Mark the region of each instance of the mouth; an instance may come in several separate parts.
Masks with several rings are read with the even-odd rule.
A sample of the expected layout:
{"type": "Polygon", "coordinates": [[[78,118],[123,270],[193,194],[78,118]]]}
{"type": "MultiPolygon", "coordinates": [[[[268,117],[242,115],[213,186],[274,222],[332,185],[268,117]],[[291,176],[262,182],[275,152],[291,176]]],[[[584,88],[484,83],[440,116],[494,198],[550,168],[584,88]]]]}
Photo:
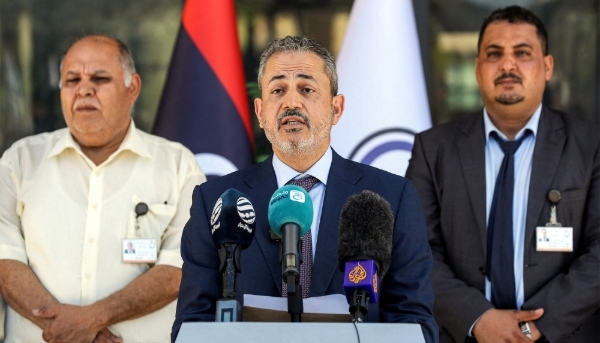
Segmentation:
{"type": "Polygon", "coordinates": [[[280,128],[289,129],[294,129],[299,128],[301,125],[305,125],[305,123],[301,118],[293,116],[289,116],[291,117],[285,117],[280,123],[280,128]]]}
{"type": "Polygon", "coordinates": [[[522,78],[519,76],[515,74],[511,73],[506,73],[501,75],[493,81],[495,85],[507,86],[511,86],[522,83],[522,78]]]}
{"type": "Polygon", "coordinates": [[[293,132],[301,130],[305,126],[310,128],[310,121],[306,115],[297,110],[288,110],[280,115],[278,119],[278,129],[283,129],[287,131],[291,131],[293,132]]]}
{"type": "Polygon", "coordinates": [[[90,112],[97,111],[98,109],[98,108],[92,105],[86,104],[82,105],[79,105],[75,107],[75,111],[80,112],[90,112]]]}

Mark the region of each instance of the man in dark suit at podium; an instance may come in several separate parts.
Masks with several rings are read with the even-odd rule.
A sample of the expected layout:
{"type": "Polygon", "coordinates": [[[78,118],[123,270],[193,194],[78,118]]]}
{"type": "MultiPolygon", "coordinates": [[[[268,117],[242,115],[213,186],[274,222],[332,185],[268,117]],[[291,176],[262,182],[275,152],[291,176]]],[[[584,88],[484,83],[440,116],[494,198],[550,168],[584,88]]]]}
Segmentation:
{"type": "Polygon", "coordinates": [[[343,293],[343,275],[337,268],[337,255],[338,229],[341,210],[348,197],[368,189],[379,194],[389,202],[395,218],[391,267],[382,282],[379,308],[371,306],[366,320],[372,322],[420,323],[426,342],[437,342],[438,329],[432,315],[433,295],[430,274],[432,266],[431,252],[427,242],[424,215],[413,184],[402,177],[344,159],[334,152],[330,146],[330,129],[341,118],[344,107],[344,96],[337,93],[337,77],[333,56],[317,42],[308,37],[288,37],[270,42],[261,58],[259,69],[259,83],[263,98],[255,100],[255,111],[260,123],[272,145],[274,153],[266,161],[211,181],[195,189],[190,219],[184,230],[181,250],[184,263],[176,318],[171,336],[174,342],[183,322],[215,321],[215,303],[221,296],[221,281],[218,253],[212,242],[209,220],[216,201],[226,189],[234,188],[246,194],[252,200],[256,214],[256,227],[254,240],[248,249],[242,251],[242,271],[237,280],[237,293],[240,300],[247,294],[282,297],[282,280],[279,244],[270,238],[267,214],[269,199],[277,189],[293,179],[316,178],[315,185],[309,191],[316,212],[310,232],[312,241],[307,245],[314,250],[311,286],[302,285],[310,297],[343,293]]]}
{"type": "Polygon", "coordinates": [[[431,129],[416,136],[407,177],[415,182],[426,213],[429,240],[434,257],[433,277],[435,296],[434,314],[441,330],[440,342],[530,342],[599,342],[600,272],[600,129],[598,125],[548,108],[541,103],[546,82],[553,76],[553,57],[548,54],[546,29],[533,13],[516,5],[492,12],[485,20],[479,38],[476,77],[484,104],[482,111],[454,122],[431,129]]]}

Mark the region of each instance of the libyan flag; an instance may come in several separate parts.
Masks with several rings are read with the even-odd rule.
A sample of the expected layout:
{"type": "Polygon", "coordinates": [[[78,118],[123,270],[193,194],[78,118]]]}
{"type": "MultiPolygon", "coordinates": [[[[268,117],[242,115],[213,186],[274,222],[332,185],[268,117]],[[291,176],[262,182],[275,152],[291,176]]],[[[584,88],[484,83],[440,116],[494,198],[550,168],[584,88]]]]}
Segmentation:
{"type": "Polygon", "coordinates": [[[224,175],[254,163],[253,131],[248,107],[243,66],[237,31],[234,0],[186,0],[182,15],[182,23],[176,42],[153,131],[157,135],[183,144],[194,153],[201,167],[208,178],[224,175]]]}

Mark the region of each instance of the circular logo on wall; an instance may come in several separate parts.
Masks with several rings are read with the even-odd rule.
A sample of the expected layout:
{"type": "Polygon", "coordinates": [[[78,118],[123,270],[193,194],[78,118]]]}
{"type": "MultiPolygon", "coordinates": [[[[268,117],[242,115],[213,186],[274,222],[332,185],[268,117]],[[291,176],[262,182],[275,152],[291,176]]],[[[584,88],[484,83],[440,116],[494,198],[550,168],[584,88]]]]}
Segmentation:
{"type": "Polygon", "coordinates": [[[404,175],[406,171],[411,154],[414,141],[415,132],[411,130],[403,128],[388,128],[375,132],[364,139],[354,148],[349,156],[349,159],[383,169],[399,175],[404,175]]]}
{"type": "Polygon", "coordinates": [[[252,204],[248,199],[244,197],[240,197],[237,201],[237,210],[240,217],[246,224],[253,224],[255,220],[255,212],[252,204]]]}
{"type": "Polygon", "coordinates": [[[237,167],[230,161],[222,156],[216,154],[208,153],[200,153],[195,155],[197,162],[207,178],[210,179],[228,174],[233,172],[237,170],[237,167]]]}

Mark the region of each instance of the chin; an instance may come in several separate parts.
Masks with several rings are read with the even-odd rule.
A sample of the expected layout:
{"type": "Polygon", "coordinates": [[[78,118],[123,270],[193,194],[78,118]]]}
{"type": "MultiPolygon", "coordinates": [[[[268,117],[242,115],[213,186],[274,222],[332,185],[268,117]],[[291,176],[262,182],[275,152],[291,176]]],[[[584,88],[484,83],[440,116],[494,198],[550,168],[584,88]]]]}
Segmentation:
{"type": "Polygon", "coordinates": [[[96,133],[102,131],[104,127],[104,122],[100,121],[74,121],[70,127],[75,131],[83,134],[96,133]]]}
{"type": "Polygon", "coordinates": [[[522,95],[518,94],[502,94],[504,95],[497,96],[494,100],[498,103],[504,105],[512,105],[517,104],[523,102],[524,98],[522,95]]]}

